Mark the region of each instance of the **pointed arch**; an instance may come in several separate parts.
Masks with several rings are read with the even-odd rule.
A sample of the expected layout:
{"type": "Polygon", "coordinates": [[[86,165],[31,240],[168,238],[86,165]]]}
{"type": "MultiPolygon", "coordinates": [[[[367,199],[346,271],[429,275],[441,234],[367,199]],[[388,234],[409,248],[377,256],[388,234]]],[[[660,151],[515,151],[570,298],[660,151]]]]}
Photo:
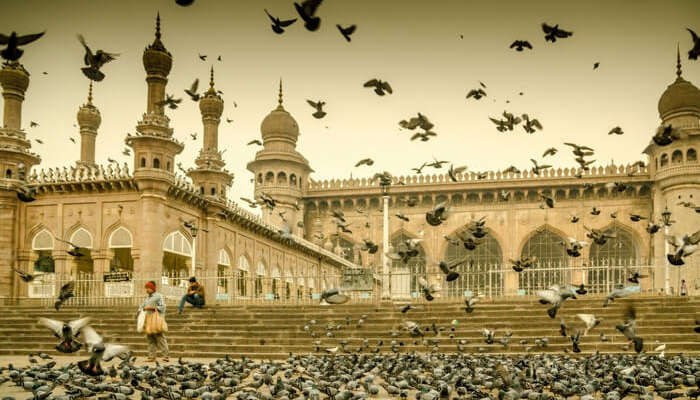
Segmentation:
{"type": "Polygon", "coordinates": [[[110,234],[107,241],[109,248],[133,248],[133,236],[129,230],[123,226],[119,226],[119,227],[113,230],[110,234]]]}
{"type": "Polygon", "coordinates": [[[256,274],[259,276],[267,276],[267,269],[265,264],[263,260],[259,260],[257,265],[256,268],[256,274]]]}
{"type": "MultiPolygon", "coordinates": [[[[418,255],[409,259],[407,263],[404,263],[400,260],[392,260],[391,266],[392,270],[392,296],[401,297],[409,297],[418,292],[418,281],[421,277],[427,280],[426,253],[424,248],[420,242],[417,247],[418,255]]],[[[390,243],[395,252],[399,244],[409,239],[414,239],[418,237],[410,234],[402,229],[398,229],[390,238],[390,243]]]]}
{"type": "Polygon", "coordinates": [[[218,265],[229,267],[231,266],[231,263],[229,253],[226,251],[227,250],[223,248],[219,250],[218,259],[218,265]]]}
{"type": "Polygon", "coordinates": [[[247,255],[243,254],[239,256],[237,268],[241,271],[251,272],[250,271],[250,265],[249,258],[247,255]]]}
{"type": "MultiPolygon", "coordinates": [[[[466,249],[462,244],[455,246],[444,240],[446,246],[443,260],[448,261],[466,259],[466,263],[460,264],[455,270],[461,275],[447,287],[447,294],[451,297],[463,297],[465,291],[470,291],[475,295],[480,294],[489,295],[502,293],[503,287],[503,275],[501,269],[503,254],[499,241],[492,235],[492,230],[488,229],[488,234],[479,240],[480,244],[473,250],[466,249]]],[[[452,232],[449,237],[454,237],[466,230],[466,225],[452,232]]]]}
{"type": "Polygon", "coordinates": [[[192,247],[188,238],[181,231],[177,230],[177,231],[172,232],[166,236],[163,242],[163,250],[169,252],[188,257],[191,257],[192,253],[192,247]]]}
{"type": "Polygon", "coordinates": [[[542,224],[534,230],[528,233],[522,241],[518,249],[518,253],[522,257],[524,257],[537,254],[531,254],[533,250],[532,245],[539,243],[548,244],[548,245],[557,244],[556,247],[543,248],[539,250],[546,250],[549,249],[551,254],[547,256],[546,251],[543,253],[544,257],[538,257],[538,261],[557,260],[566,260],[566,253],[565,248],[557,243],[561,241],[565,241],[568,235],[562,231],[548,224],[542,224]],[[542,242],[532,241],[536,237],[542,239],[548,238],[548,242],[542,242]]]}
{"type": "Polygon", "coordinates": [[[595,243],[591,243],[589,254],[589,260],[592,265],[627,265],[636,264],[639,260],[641,239],[634,229],[622,223],[617,222],[613,222],[604,227],[601,231],[610,231],[614,232],[616,237],[608,239],[604,245],[599,245],[595,243]]]}
{"type": "Polygon", "coordinates": [[[93,237],[91,233],[84,227],[80,226],[71,234],[68,240],[70,242],[76,246],[88,249],[92,249],[93,245],[93,237]]]}
{"type": "Polygon", "coordinates": [[[43,228],[33,236],[32,240],[31,245],[32,250],[38,251],[45,250],[53,250],[54,246],[54,239],[52,235],[47,228],[43,228]]]}

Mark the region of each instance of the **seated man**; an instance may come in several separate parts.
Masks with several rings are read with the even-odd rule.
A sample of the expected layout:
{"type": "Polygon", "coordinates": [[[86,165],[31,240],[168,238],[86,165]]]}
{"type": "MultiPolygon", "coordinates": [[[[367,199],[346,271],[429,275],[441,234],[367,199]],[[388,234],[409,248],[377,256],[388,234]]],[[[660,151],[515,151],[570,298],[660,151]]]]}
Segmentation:
{"type": "Polygon", "coordinates": [[[182,298],[179,307],[179,313],[182,313],[185,303],[186,302],[192,304],[194,307],[201,308],[205,305],[205,298],[204,289],[202,285],[197,282],[195,277],[191,277],[189,280],[189,284],[187,292],[182,298]]]}

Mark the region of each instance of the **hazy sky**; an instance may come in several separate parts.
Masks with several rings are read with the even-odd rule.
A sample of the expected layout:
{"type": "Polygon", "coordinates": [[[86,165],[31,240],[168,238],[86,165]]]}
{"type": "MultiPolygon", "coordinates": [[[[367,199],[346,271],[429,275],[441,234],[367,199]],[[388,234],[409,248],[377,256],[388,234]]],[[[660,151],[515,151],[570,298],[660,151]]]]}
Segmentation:
{"type": "MultiPolygon", "coordinates": [[[[219,136],[228,170],[236,173],[231,198],[252,195],[252,174],[244,168],[259,148],[244,144],[260,136],[260,121],[276,106],[278,79],[284,78],[284,107],[297,119],[301,133],[297,148],[311,163],[314,179],[365,177],[384,169],[401,176],[433,156],[468,166],[471,171],[503,169],[511,164],[527,168],[530,158],[540,159],[544,149],[554,145],[562,151],[550,160],[555,166],[574,166],[571,153],[564,151],[563,141],[573,141],[596,148],[598,161],[630,163],[644,158],[641,153],[659,122],[656,102],[675,77],[676,42],[680,43],[684,79],[700,85],[700,63],[686,59],[692,41],[686,27],[699,31],[700,1],[492,1],[326,0],[317,11],[323,22],[317,32],[308,32],[298,20],[282,36],[272,33],[264,8],[282,19],[297,17],[292,0],[198,0],[189,8],[178,7],[173,0],[86,1],[2,0],[0,23],[5,34],[13,30],[23,34],[47,30],[45,37],[28,46],[21,61],[32,75],[23,110],[23,124],[31,139],[42,138],[45,143],[31,145],[43,157],[41,167],[63,166],[79,158],[79,145],[72,144],[67,137],[79,138],[75,112],[86,101],[88,81],[81,73],[83,50],[75,35],[82,32],[91,48],[120,53],[118,60],[102,67],[107,78],[95,87],[94,102],[104,118],[97,139],[97,162],[105,164],[108,157],[133,163],[121,153],[126,132],[133,132],[146,107],[146,86],[142,58],[144,47],[153,41],[155,14],[160,10],[164,43],[175,59],[166,91],[185,98],[183,91],[197,76],[206,89],[209,68],[214,62],[217,89],[224,90],[225,108],[219,136]],[[518,126],[514,132],[498,133],[487,116],[498,117],[505,109],[518,115],[525,112],[540,120],[545,130],[529,136],[518,126]],[[410,132],[399,131],[397,122],[420,111],[431,119],[439,136],[426,143],[409,141],[410,132]],[[574,32],[573,37],[546,44],[540,26],[543,21],[574,32]],[[372,77],[390,81],[395,94],[379,97],[361,85],[372,77]],[[327,116],[321,120],[313,118],[305,99],[326,101],[327,116]],[[465,94],[483,80],[488,96],[479,101],[465,100],[465,94]],[[343,39],[334,24],[358,24],[350,44],[343,39]],[[514,39],[530,40],[535,50],[520,53],[507,48],[514,39]],[[373,167],[353,168],[355,162],[368,156],[377,161],[373,167]],[[622,136],[607,136],[608,131],[619,124],[626,133],[622,136]],[[28,128],[30,119],[41,124],[38,128],[28,128]],[[210,55],[206,62],[199,61],[198,53],[210,55]],[[601,62],[598,70],[591,69],[594,62],[601,62]]],[[[201,146],[202,123],[198,105],[186,99],[178,110],[167,110],[176,137],[187,144],[178,161],[190,168],[201,146]],[[191,132],[200,132],[197,142],[190,139],[191,132]]]]}

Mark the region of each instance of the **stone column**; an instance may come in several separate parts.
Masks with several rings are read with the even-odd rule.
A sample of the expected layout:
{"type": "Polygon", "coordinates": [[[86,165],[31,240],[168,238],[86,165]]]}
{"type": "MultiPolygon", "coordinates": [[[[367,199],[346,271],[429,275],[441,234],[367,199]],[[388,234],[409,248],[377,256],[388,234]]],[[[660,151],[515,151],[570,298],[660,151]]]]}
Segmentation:
{"type": "Polygon", "coordinates": [[[29,82],[29,74],[20,63],[6,63],[0,71],[0,85],[2,85],[3,91],[4,108],[3,127],[15,130],[21,130],[22,109],[22,105],[29,82]]]}
{"type": "Polygon", "coordinates": [[[11,191],[0,191],[0,293],[7,295],[14,292],[12,290],[14,284],[15,274],[11,267],[15,267],[15,256],[16,248],[15,237],[16,233],[15,228],[15,224],[18,217],[17,208],[17,199],[15,193],[11,191]]]}

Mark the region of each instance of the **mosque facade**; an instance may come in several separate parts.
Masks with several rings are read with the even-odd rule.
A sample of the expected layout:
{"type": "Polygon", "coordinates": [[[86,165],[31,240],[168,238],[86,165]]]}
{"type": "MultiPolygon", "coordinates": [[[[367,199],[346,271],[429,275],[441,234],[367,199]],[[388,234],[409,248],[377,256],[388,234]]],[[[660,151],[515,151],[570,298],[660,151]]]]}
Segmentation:
{"type": "MultiPolygon", "coordinates": [[[[274,209],[261,206],[262,216],[254,215],[225,197],[234,176],[227,170],[218,145],[218,129],[225,102],[216,92],[213,69],[208,90],[198,100],[203,122],[203,147],[186,177],[175,174],[176,158],[185,145],[175,139],[162,103],[173,58],[162,43],[158,19],[155,41],[144,49],[143,60],[148,88],[147,109],[136,125],[136,133],[124,139],[133,156],[132,165],[96,165],[95,146],[102,117],[90,94],[78,111],[82,150],[75,166],[44,168],[21,127],[22,105],[31,76],[21,64],[5,64],[0,71],[4,107],[0,143],[0,249],[0,298],[54,297],[56,284],[24,284],[13,270],[69,277],[89,276],[93,296],[119,296],[111,279],[126,272],[135,279],[156,279],[165,287],[179,285],[178,277],[193,275],[222,277],[206,281],[208,300],[259,297],[264,299],[305,298],[340,284],[341,273],[359,267],[375,272],[374,288],[381,282],[397,298],[416,296],[419,277],[435,283],[443,281],[437,262],[465,257],[453,294],[519,295],[554,284],[584,284],[602,289],[623,282],[631,271],[649,273],[640,290],[657,291],[686,280],[690,295],[700,292],[699,255],[687,257],[685,266],[666,269],[664,228],[653,236],[646,232],[646,221],[632,222],[629,214],[639,214],[658,222],[667,209],[675,222],[668,227],[669,234],[693,233],[698,229],[700,214],[680,202],[700,202],[700,90],[682,78],[679,61],[676,78],[663,93],[657,105],[661,123],[678,129],[681,137],[667,146],[639,145],[649,159],[646,167],[609,165],[584,171],[574,168],[546,169],[539,174],[491,172],[482,180],[471,173],[459,174],[455,183],[446,175],[427,174],[397,177],[387,188],[370,179],[316,181],[309,161],[295,149],[301,129],[283,105],[281,82],[278,105],[260,123],[263,147],[247,165],[255,180],[255,198],[266,195],[276,200],[274,209]],[[585,227],[609,230],[616,234],[604,245],[589,245],[578,258],[567,257],[563,243],[570,237],[585,240],[585,227]],[[488,234],[474,250],[452,245],[445,239],[465,229],[467,222],[485,217],[488,234]],[[408,238],[420,239],[418,256],[406,263],[385,261],[383,243],[394,246],[408,238]],[[438,227],[428,226],[424,214],[441,201],[449,201],[450,217],[438,227]],[[511,268],[508,260],[536,256],[536,267],[519,275],[511,268]],[[338,231],[331,212],[342,210],[352,232],[338,231]],[[17,191],[18,186],[36,190],[33,202],[20,201],[17,191]],[[549,195],[557,202],[554,208],[540,208],[539,194],[549,195]],[[380,250],[373,254],[361,249],[364,239],[377,243],[380,250]],[[607,187],[613,182],[624,183],[628,190],[620,192],[607,187]],[[292,227],[291,238],[278,233],[282,226],[292,227]],[[75,244],[83,256],[67,254],[75,244]],[[408,222],[393,216],[403,212],[408,222]],[[601,211],[599,215],[589,213],[594,206],[601,211]],[[409,208],[407,198],[418,203],[409,208]]],[[[133,287],[120,295],[133,296],[133,287]]]]}

